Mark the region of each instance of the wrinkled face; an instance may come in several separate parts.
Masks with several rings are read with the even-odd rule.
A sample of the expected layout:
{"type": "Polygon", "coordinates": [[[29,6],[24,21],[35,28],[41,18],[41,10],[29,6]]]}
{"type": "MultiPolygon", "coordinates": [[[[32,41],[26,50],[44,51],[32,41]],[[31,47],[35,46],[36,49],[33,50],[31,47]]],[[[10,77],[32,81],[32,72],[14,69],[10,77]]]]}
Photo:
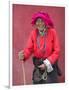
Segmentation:
{"type": "Polygon", "coordinates": [[[45,22],[40,18],[39,17],[36,21],[35,25],[36,27],[39,31],[43,31],[45,28],[45,22]]]}

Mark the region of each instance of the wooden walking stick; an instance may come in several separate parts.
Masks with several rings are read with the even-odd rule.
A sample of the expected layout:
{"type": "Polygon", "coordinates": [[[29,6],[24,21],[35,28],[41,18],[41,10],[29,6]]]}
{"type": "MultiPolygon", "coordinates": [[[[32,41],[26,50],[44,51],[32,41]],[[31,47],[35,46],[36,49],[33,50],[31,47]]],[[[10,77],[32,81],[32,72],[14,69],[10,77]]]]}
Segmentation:
{"type": "Polygon", "coordinates": [[[23,77],[24,85],[26,85],[26,82],[25,71],[24,61],[22,61],[22,69],[23,77]]]}
{"type": "Polygon", "coordinates": [[[23,58],[23,51],[19,52],[18,56],[19,54],[19,58],[22,62],[22,72],[24,84],[25,86],[26,82],[25,72],[25,68],[23,58]]]}

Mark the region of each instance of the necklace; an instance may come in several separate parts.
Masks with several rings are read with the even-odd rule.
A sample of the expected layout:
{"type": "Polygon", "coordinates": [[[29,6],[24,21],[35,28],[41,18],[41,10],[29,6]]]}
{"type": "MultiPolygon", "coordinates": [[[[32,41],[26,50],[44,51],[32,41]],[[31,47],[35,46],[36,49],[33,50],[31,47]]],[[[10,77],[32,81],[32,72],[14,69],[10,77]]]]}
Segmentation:
{"type": "Polygon", "coordinates": [[[40,51],[44,53],[45,52],[46,44],[46,32],[43,33],[42,36],[44,39],[44,43],[43,48],[40,48],[40,38],[41,36],[39,32],[37,34],[37,46],[40,50],[40,51]]]}

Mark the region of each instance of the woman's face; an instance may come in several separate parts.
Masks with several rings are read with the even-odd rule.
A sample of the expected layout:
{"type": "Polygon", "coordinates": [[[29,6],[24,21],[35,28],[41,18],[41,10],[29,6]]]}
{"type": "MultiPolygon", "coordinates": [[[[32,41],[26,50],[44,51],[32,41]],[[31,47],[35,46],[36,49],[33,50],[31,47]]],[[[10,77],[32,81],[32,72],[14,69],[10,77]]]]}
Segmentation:
{"type": "Polygon", "coordinates": [[[36,21],[35,25],[36,27],[39,31],[43,31],[45,28],[45,22],[40,18],[39,17],[36,21]]]}

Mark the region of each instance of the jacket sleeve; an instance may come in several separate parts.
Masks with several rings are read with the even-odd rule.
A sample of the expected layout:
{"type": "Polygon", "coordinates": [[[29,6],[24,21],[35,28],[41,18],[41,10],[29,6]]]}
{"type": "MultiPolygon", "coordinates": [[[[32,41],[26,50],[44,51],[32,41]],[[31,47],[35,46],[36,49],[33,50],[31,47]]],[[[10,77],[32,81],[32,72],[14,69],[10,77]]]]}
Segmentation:
{"type": "Polygon", "coordinates": [[[58,60],[60,52],[60,47],[58,37],[56,33],[56,30],[53,30],[53,50],[51,55],[47,58],[51,63],[52,64],[53,64],[58,60]]]}
{"type": "Polygon", "coordinates": [[[33,41],[32,32],[31,35],[29,37],[27,44],[27,46],[24,50],[24,60],[28,59],[33,52],[33,45],[34,47],[33,41]]]}

